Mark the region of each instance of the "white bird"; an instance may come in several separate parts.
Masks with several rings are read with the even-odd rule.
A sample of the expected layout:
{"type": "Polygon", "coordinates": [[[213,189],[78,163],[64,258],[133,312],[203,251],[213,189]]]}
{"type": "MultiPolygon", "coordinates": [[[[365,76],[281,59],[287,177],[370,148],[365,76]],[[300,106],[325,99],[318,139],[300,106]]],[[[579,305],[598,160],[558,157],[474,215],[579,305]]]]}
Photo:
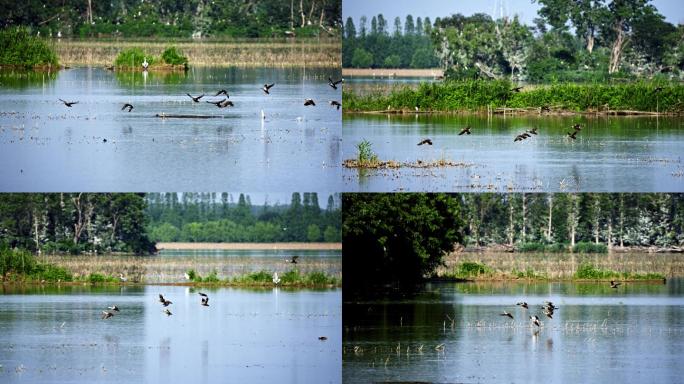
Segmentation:
{"type": "Polygon", "coordinates": [[[119,278],[120,282],[125,282],[123,283],[127,282],[127,278],[123,276],[123,275],[121,272],[119,278]]]}
{"type": "Polygon", "coordinates": [[[277,272],[274,272],[272,281],[273,281],[274,284],[277,285],[279,284],[281,280],[278,276],[277,272]]]}
{"type": "Polygon", "coordinates": [[[142,64],[144,70],[146,71],[148,68],[149,64],[146,60],[146,57],[144,57],[144,60],[142,64]]]}

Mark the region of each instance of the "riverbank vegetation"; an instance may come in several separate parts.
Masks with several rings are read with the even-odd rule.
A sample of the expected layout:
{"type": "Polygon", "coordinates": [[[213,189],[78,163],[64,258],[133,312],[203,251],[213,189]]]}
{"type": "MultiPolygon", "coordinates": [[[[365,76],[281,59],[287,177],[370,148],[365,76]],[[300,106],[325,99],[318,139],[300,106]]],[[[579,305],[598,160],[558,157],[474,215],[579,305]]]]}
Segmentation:
{"type": "Polygon", "coordinates": [[[404,86],[396,87],[389,92],[377,92],[361,95],[346,89],[343,94],[344,112],[374,111],[379,112],[400,112],[413,113],[417,109],[424,112],[490,111],[497,108],[535,108],[534,113],[545,113],[571,111],[577,112],[606,113],[628,110],[684,114],[684,85],[661,82],[638,82],[622,84],[581,84],[561,83],[546,85],[530,86],[517,92],[512,91],[515,86],[508,80],[466,80],[435,83],[422,83],[416,87],[404,86]]]}
{"type": "Polygon", "coordinates": [[[24,3],[12,2],[5,5],[5,15],[0,23],[2,27],[22,25],[30,28],[32,33],[48,37],[171,37],[202,38],[208,36],[246,37],[306,37],[338,35],[341,24],[341,0],[303,0],[286,2],[279,0],[264,0],[240,2],[231,0],[167,2],[162,0],[97,2],[66,0],[48,7],[39,2],[24,3]]]}
{"type": "Polygon", "coordinates": [[[143,62],[147,62],[150,70],[179,69],[188,69],[188,60],[176,47],[172,46],[165,49],[159,57],[145,53],[141,48],[132,48],[121,51],[117,56],[113,65],[119,69],[130,69],[141,70],[143,62]]]}
{"type": "Polygon", "coordinates": [[[57,56],[53,48],[40,38],[30,35],[28,29],[19,27],[13,27],[0,30],[0,67],[5,67],[31,69],[57,69],[58,65],[58,61],[57,56]]]}
{"type": "Polygon", "coordinates": [[[343,194],[343,247],[344,269],[350,268],[345,281],[345,292],[362,292],[370,286],[390,285],[408,287],[424,279],[437,276],[459,278],[476,276],[480,278],[647,279],[682,273],[681,265],[672,270],[673,261],[661,260],[662,252],[682,252],[684,243],[684,194],[667,194],[655,193],[633,194],[584,193],[578,194],[417,194],[343,194]],[[653,254],[645,257],[643,253],[636,258],[611,251],[631,247],[649,247],[653,254]],[[465,245],[471,248],[483,247],[483,252],[462,252],[465,245]],[[488,252],[486,246],[499,248],[500,252],[488,252]]]}
{"type": "Polygon", "coordinates": [[[481,13],[465,16],[458,14],[436,18],[432,24],[428,18],[417,18],[421,25],[414,25],[413,16],[408,14],[403,21],[398,16],[394,21],[393,27],[389,27],[382,14],[373,17],[369,31],[367,16],[361,17],[358,29],[353,19],[348,18],[344,27],[343,62],[345,67],[367,67],[428,68],[434,65],[435,57],[445,72],[445,77],[453,79],[499,79],[508,77],[517,81],[540,82],[602,82],[611,79],[661,78],[666,79],[684,79],[684,26],[668,23],[650,0],[630,1],[597,1],[537,0],[541,7],[533,25],[522,24],[517,16],[494,19],[489,15],[481,13]]]}

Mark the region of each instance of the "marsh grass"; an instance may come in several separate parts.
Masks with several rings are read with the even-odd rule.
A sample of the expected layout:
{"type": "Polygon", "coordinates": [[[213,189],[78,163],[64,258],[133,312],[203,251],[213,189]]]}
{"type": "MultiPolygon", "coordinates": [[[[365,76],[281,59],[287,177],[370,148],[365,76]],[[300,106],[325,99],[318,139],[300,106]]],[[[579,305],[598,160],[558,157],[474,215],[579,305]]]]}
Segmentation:
{"type": "Polygon", "coordinates": [[[341,63],[339,54],[340,42],[334,39],[298,39],[294,41],[259,39],[220,41],[152,41],[124,40],[102,41],[94,39],[78,40],[61,39],[54,45],[61,62],[66,65],[108,66],[112,64],[121,51],[133,48],[137,48],[156,57],[160,57],[171,44],[184,54],[193,66],[282,67],[286,68],[303,66],[320,67],[339,67],[341,63]]]}
{"type": "MultiPolygon", "coordinates": [[[[241,280],[248,279],[250,274],[263,272],[268,275],[262,278],[272,285],[272,272],[277,272],[283,281],[288,278],[283,275],[291,270],[290,265],[278,257],[251,257],[179,256],[146,256],[142,257],[121,255],[79,255],[75,256],[61,255],[50,255],[46,257],[47,262],[71,272],[75,281],[81,281],[94,273],[112,277],[118,282],[119,272],[126,277],[129,283],[198,283],[239,284],[241,280]],[[187,272],[189,279],[184,278],[187,272]]],[[[340,258],[322,257],[306,257],[297,264],[297,271],[303,276],[308,276],[315,279],[314,272],[323,274],[339,283],[342,271],[340,258]]]]}
{"type": "Polygon", "coordinates": [[[454,252],[444,256],[444,266],[437,269],[436,276],[446,278],[461,278],[487,280],[516,279],[567,280],[595,279],[604,280],[616,279],[633,280],[661,280],[665,277],[684,276],[684,255],[668,253],[643,253],[635,252],[599,254],[579,254],[567,252],[533,253],[488,252],[454,252]],[[462,263],[474,263],[483,267],[485,273],[470,274],[469,278],[462,275],[474,269],[461,269],[462,263]]]}
{"type": "Polygon", "coordinates": [[[522,109],[548,107],[556,111],[591,112],[632,111],[643,111],[673,113],[684,113],[684,85],[654,82],[637,82],[622,84],[590,83],[586,84],[564,83],[530,86],[517,93],[509,91],[514,85],[508,80],[487,81],[479,80],[422,83],[418,86],[405,86],[395,87],[388,93],[372,91],[362,95],[345,89],[343,93],[343,102],[346,112],[371,111],[414,111],[416,106],[423,111],[455,112],[460,111],[481,111],[504,107],[522,109]],[[662,86],[660,92],[655,89],[662,86]]]}

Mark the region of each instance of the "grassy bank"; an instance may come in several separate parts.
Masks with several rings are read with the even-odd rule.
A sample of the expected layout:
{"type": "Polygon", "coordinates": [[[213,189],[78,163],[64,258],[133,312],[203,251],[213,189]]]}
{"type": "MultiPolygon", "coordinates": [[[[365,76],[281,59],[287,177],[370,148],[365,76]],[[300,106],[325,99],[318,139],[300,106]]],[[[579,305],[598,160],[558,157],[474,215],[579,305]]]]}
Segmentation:
{"type": "Polygon", "coordinates": [[[370,77],[389,78],[414,77],[435,78],[439,78],[443,77],[443,70],[439,68],[419,69],[390,69],[384,68],[380,69],[368,68],[342,68],[342,75],[345,77],[370,77]]]}
{"type": "Polygon", "coordinates": [[[520,253],[498,252],[455,252],[445,256],[444,265],[437,270],[436,276],[442,278],[482,280],[512,280],[516,279],[545,280],[660,280],[664,278],[684,276],[684,254],[662,253],[651,254],[635,253],[586,254],[580,253],[520,253]]]}
{"type": "Polygon", "coordinates": [[[27,30],[23,28],[11,28],[0,30],[0,67],[4,67],[34,69],[44,69],[57,68],[58,64],[57,56],[52,48],[43,40],[29,34],[27,30]]]}
{"type": "Polygon", "coordinates": [[[157,249],[162,250],[342,250],[342,243],[299,243],[295,242],[285,243],[205,243],[201,242],[195,243],[182,243],[184,242],[168,243],[161,242],[156,244],[157,249]]]}
{"type": "Polygon", "coordinates": [[[520,92],[513,92],[514,85],[508,80],[492,81],[475,80],[471,81],[452,81],[433,83],[422,83],[418,87],[398,86],[386,94],[376,92],[360,95],[346,87],[343,96],[344,112],[390,111],[395,112],[414,112],[417,106],[421,112],[448,112],[471,111],[475,112],[490,111],[500,108],[524,109],[533,108],[537,111],[548,108],[548,112],[568,112],[615,113],[615,111],[641,111],[679,114],[684,113],[684,85],[641,82],[622,84],[555,84],[524,87],[520,92]]]}
{"type": "Polygon", "coordinates": [[[242,286],[272,286],[273,273],[277,272],[281,278],[280,286],[300,287],[339,286],[341,282],[341,261],[337,259],[321,258],[301,259],[297,265],[293,265],[280,258],[250,257],[232,257],[229,262],[225,258],[215,257],[160,257],[112,255],[100,256],[93,255],[81,256],[54,255],[43,257],[37,257],[28,252],[3,248],[0,252],[0,274],[3,282],[10,283],[121,284],[174,284],[197,285],[242,286]],[[120,281],[120,273],[126,278],[125,282],[120,281]]]}
{"type": "Polygon", "coordinates": [[[253,39],[233,41],[208,41],[198,42],[186,40],[166,41],[150,41],[124,40],[102,41],[95,39],[78,40],[62,39],[55,43],[55,49],[62,63],[71,66],[108,66],[113,64],[119,52],[136,47],[154,56],[160,56],[169,45],[173,45],[184,54],[193,66],[227,66],[260,67],[268,66],[277,67],[299,67],[305,65],[313,67],[340,67],[340,41],[335,39],[298,39],[294,41],[263,39],[253,39]]]}

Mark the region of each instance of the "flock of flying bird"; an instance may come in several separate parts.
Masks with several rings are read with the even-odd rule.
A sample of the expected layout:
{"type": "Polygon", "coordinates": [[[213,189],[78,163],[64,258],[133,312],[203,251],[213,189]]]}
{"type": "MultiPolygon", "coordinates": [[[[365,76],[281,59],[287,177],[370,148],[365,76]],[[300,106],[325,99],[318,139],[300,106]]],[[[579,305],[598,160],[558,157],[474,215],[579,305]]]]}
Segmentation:
{"type": "MultiPolygon", "coordinates": [[[[232,101],[228,100],[230,96],[227,90],[222,89],[213,96],[217,97],[222,95],[225,96],[222,100],[210,101],[206,101],[206,103],[212,104],[219,108],[234,107],[234,103],[232,101]]],[[[337,91],[337,86],[343,82],[343,80],[334,80],[329,77],[328,85],[337,91]]],[[[270,95],[270,90],[275,86],[275,82],[270,84],[266,83],[261,89],[266,95],[270,95]]],[[[67,101],[60,98],[59,100],[67,107],[71,108],[74,105],[79,103],[79,101],[67,101]]],[[[200,101],[205,95],[193,96],[189,93],[185,94],[192,99],[196,103],[200,103],[200,101]]],[[[315,101],[309,97],[304,100],[304,106],[316,106],[315,101]]],[[[329,105],[336,108],[338,111],[341,107],[341,102],[334,100],[330,100],[329,105]]],[[[130,113],[135,107],[129,103],[125,103],[121,109],[122,111],[127,109],[130,113]]],[[[262,117],[264,116],[262,111],[262,117]]]]}
{"type": "MultiPolygon", "coordinates": [[[[102,316],[100,317],[104,320],[108,319],[112,317],[117,313],[120,312],[119,308],[115,305],[108,307],[108,311],[102,311],[102,316]]],[[[164,308],[162,312],[169,316],[173,313],[169,310],[168,306],[174,302],[168,300],[161,294],[159,294],[159,301],[164,308]]],[[[209,298],[207,294],[202,292],[198,292],[201,297],[201,305],[207,307],[209,306],[209,298]]],[[[287,263],[294,264],[298,264],[299,255],[295,255],[290,258],[285,260],[287,263]]],[[[275,272],[272,280],[276,286],[282,281],[278,276],[277,272],[275,272]]],[[[127,280],[120,272],[120,282],[126,282],[127,280]]],[[[323,337],[319,340],[326,340],[327,338],[323,337]]]]}
{"type": "MultiPolygon", "coordinates": [[[[515,136],[514,142],[522,141],[528,138],[532,137],[532,135],[538,135],[538,127],[534,127],[515,136]]],[[[573,132],[567,132],[567,137],[573,140],[576,140],[578,132],[582,130],[583,126],[579,124],[575,124],[571,127],[573,128],[573,132]]],[[[428,138],[424,138],[416,145],[420,146],[425,144],[429,145],[433,145],[432,139],[428,138]]],[[[467,126],[458,133],[459,136],[466,134],[469,135],[471,134],[471,126],[467,126]]]]}
{"type": "MultiPolygon", "coordinates": [[[[544,315],[550,319],[553,319],[553,315],[555,310],[560,308],[556,306],[550,301],[544,301],[544,305],[540,307],[543,311],[543,315],[544,315]]],[[[541,321],[540,317],[536,315],[533,315],[528,317],[531,323],[537,327],[541,327],[541,321]]],[[[516,303],[516,306],[519,306],[526,310],[530,308],[529,307],[528,303],[523,301],[516,303]]],[[[616,290],[621,283],[610,280],[610,287],[616,290]]],[[[504,310],[503,312],[498,315],[505,316],[514,319],[514,316],[510,313],[504,310]]]]}

